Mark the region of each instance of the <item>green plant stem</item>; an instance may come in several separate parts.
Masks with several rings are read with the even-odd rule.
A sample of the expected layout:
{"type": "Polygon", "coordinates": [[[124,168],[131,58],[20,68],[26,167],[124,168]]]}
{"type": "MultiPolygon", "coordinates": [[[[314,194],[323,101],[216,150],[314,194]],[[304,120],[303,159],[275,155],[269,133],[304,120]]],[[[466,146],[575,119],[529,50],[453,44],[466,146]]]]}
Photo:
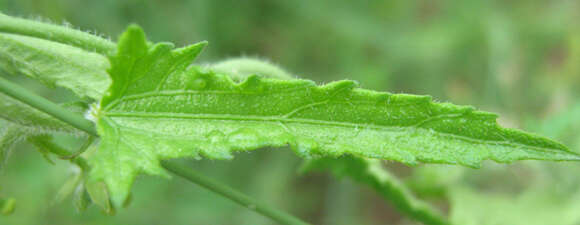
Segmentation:
{"type": "Polygon", "coordinates": [[[24,35],[49,40],[74,46],[85,50],[107,55],[115,51],[117,45],[108,40],[95,35],[92,35],[82,31],[63,26],[40,22],[8,16],[4,14],[0,13],[0,32],[24,35]]]}
{"type": "Polygon", "coordinates": [[[0,77],[0,91],[11,97],[23,102],[60,120],[69,124],[74,127],[83,131],[93,136],[98,137],[96,130],[92,122],[77,114],[71,112],[48,100],[42,97],[30,92],[24,88],[20,86],[9,81],[2,77],[0,77]]]}
{"type": "Polygon", "coordinates": [[[286,213],[269,207],[251,198],[244,194],[230,188],[198,173],[187,167],[172,161],[162,161],[162,166],[173,173],[187,180],[197,184],[223,196],[247,208],[257,212],[282,224],[289,225],[305,225],[308,224],[286,213]]]}
{"type": "MultiPolygon", "coordinates": [[[[162,164],[164,168],[187,180],[206,188],[211,191],[221,195],[243,206],[253,210],[281,224],[290,225],[304,225],[308,224],[291,215],[268,206],[253,199],[246,195],[232,189],[225,185],[212,180],[199,174],[191,169],[174,162],[167,161],[163,161],[162,164]]],[[[42,97],[32,93],[20,86],[0,77],[0,91],[33,107],[67,123],[93,136],[98,137],[96,130],[92,122],[77,114],[73,113],[58,105],[42,97]]],[[[60,156],[70,155],[70,152],[61,148],[52,145],[52,142],[40,142],[44,147],[48,147],[52,152],[60,156]]],[[[74,163],[85,163],[79,161],[74,163]]]]}

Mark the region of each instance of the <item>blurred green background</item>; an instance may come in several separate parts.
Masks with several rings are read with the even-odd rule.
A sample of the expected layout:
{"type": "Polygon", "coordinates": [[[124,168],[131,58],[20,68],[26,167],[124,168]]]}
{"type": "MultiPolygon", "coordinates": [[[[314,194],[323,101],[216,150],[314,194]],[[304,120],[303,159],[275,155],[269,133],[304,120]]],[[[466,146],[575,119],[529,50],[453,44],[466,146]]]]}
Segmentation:
{"type": "MultiPolygon", "coordinates": [[[[341,1],[205,0],[201,1],[163,0],[0,0],[0,10],[9,15],[67,23],[86,31],[92,31],[115,40],[128,24],[137,23],[143,27],[152,41],[171,41],[181,46],[207,39],[210,44],[196,63],[209,63],[240,56],[268,59],[298,76],[324,83],[341,79],[355,79],[365,88],[398,93],[429,94],[439,101],[473,105],[480,109],[500,114],[499,122],[504,126],[520,128],[554,138],[567,144],[573,151],[580,152],[580,91],[580,2],[563,0],[543,1],[455,1],[433,0],[411,1],[341,1]]],[[[418,196],[431,202],[457,224],[490,225],[544,224],[565,225],[580,225],[580,163],[548,163],[527,161],[506,165],[489,162],[478,170],[449,166],[426,165],[412,168],[392,162],[385,163],[385,167],[405,181],[418,196]]],[[[269,220],[178,178],[168,180],[143,176],[136,182],[131,205],[113,217],[104,215],[94,206],[83,213],[76,212],[69,201],[53,203],[54,196],[64,181],[73,171],[68,163],[56,160],[56,165],[51,165],[29,145],[21,144],[13,153],[8,165],[0,175],[0,195],[16,197],[18,203],[14,215],[0,217],[1,224],[274,224],[269,220]]],[[[194,166],[199,170],[244,192],[316,224],[417,224],[398,213],[370,188],[357,185],[349,180],[337,180],[326,174],[299,175],[296,171],[301,162],[288,148],[241,153],[232,161],[196,161],[194,166]]],[[[30,83],[39,93],[58,99],[70,98],[61,90],[55,91],[30,83]]]]}

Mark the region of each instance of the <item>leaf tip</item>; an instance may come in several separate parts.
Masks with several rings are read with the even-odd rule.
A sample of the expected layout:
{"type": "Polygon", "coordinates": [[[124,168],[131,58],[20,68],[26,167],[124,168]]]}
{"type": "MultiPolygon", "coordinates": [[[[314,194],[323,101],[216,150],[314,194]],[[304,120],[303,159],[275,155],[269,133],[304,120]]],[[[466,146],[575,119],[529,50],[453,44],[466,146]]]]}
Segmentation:
{"type": "Polygon", "coordinates": [[[201,41],[197,43],[192,45],[193,46],[197,46],[201,48],[203,48],[207,46],[208,44],[209,46],[209,42],[206,40],[202,40],[204,41],[201,41]]]}
{"type": "Polygon", "coordinates": [[[125,34],[129,35],[130,34],[134,35],[145,36],[143,29],[138,25],[136,24],[129,24],[127,28],[126,29],[125,34]]]}
{"type": "Polygon", "coordinates": [[[137,53],[144,54],[147,50],[147,43],[146,36],[142,28],[136,24],[130,24],[127,28],[121,35],[119,39],[118,48],[118,52],[122,54],[126,54],[137,53]]]}
{"type": "Polygon", "coordinates": [[[178,57],[185,57],[189,60],[191,60],[195,59],[208,44],[210,42],[204,41],[203,41],[187,46],[176,49],[172,52],[178,57]]]}

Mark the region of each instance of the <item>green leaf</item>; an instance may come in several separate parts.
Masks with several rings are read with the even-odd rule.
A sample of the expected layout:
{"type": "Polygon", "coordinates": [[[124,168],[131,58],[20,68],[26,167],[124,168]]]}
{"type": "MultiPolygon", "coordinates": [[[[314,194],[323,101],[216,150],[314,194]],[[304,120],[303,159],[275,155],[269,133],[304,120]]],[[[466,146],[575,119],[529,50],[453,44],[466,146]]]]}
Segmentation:
{"type": "Polygon", "coordinates": [[[60,86],[68,89],[81,97],[87,97],[97,100],[101,98],[103,93],[110,84],[110,80],[106,74],[106,70],[109,66],[109,62],[105,56],[90,52],[68,45],[27,36],[4,33],[0,33],[0,69],[12,74],[22,74],[39,80],[50,86],[60,86]]]}
{"type": "MultiPolygon", "coordinates": [[[[96,100],[100,99],[104,91],[110,83],[110,79],[106,73],[109,63],[106,57],[68,45],[29,36],[6,33],[7,32],[17,32],[18,27],[11,27],[10,23],[4,23],[13,20],[28,23],[24,20],[10,17],[0,14],[0,63],[0,70],[5,73],[26,75],[39,80],[50,86],[62,86],[72,91],[80,97],[87,97],[96,100]]],[[[9,122],[10,129],[1,129],[0,138],[4,144],[0,148],[0,169],[4,163],[11,147],[17,140],[21,140],[31,135],[45,134],[55,132],[73,133],[78,135],[80,131],[67,124],[10,97],[0,93],[0,118],[9,122]]],[[[55,26],[45,25],[51,28],[55,26]]]]}
{"type": "Polygon", "coordinates": [[[289,145],[302,157],[353,155],[364,157],[399,161],[411,165],[421,162],[457,164],[478,168],[482,160],[490,159],[499,162],[509,162],[525,159],[556,160],[580,160],[579,156],[570,152],[565,146],[549,139],[512,129],[501,128],[496,121],[497,115],[476,110],[472,107],[433,102],[430,97],[376,92],[358,88],[355,81],[340,81],[318,86],[309,80],[279,80],[251,76],[240,83],[235,83],[228,75],[205,71],[189,64],[198,55],[205,43],[172,50],[174,45],[167,43],[149,45],[142,30],[133,25],[119,39],[117,55],[110,58],[112,83],[96,112],[98,131],[102,139],[98,151],[88,159],[92,166],[92,179],[102,180],[108,185],[114,204],[120,204],[124,201],[137,174],[166,175],[159,165],[159,159],[203,156],[214,159],[230,159],[234,151],[245,151],[267,146],[277,147],[289,145]]]}
{"type": "Polygon", "coordinates": [[[337,177],[349,177],[358,182],[368,185],[383,196],[386,200],[392,203],[396,209],[410,217],[415,219],[420,222],[427,225],[439,225],[450,224],[440,214],[424,202],[415,198],[408,189],[393,176],[381,166],[380,161],[373,159],[367,159],[351,156],[346,156],[338,158],[322,158],[310,160],[305,163],[302,168],[303,171],[320,171],[329,170],[337,177]]]}

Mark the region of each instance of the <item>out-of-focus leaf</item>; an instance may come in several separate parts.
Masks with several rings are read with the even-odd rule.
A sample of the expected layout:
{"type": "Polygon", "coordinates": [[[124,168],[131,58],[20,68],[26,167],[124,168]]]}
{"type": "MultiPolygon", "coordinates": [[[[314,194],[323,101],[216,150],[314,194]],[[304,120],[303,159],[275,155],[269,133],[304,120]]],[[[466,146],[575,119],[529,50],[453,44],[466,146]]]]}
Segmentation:
{"type": "Polygon", "coordinates": [[[455,184],[461,179],[464,171],[468,169],[459,167],[447,165],[422,165],[413,169],[413,174],[405,180],[405,184],[416,194],[421,197],[446,197],[448,186],[455,184]]]}
{"type": "Polygon", "coordinates": [[[5,215],[9,215],[13,213],[15,209],[16,202],[15,199],[11,198],[5,199],[0,198],[0,214],[5,215]]]}
{"type": "Polygon", "coordinates": [[[56,195],[54,201],[56,203],[61,203],[61,202],[72,194],[76,192],[77,188],[78,187],[82,180],[82,173],[77,173],[70,176],[61,187],[57,194],[56,195]]]}
{"type": "Polygon", "coordinates": [[[580,220],[580,191],[572,195],[564,194],[559,194],[544,188],[532,188],[519,195],[486,193],[481,190],[476,190],[458,185],[450,189],[450,202],[452,206],[451,219],[455,224],[470,225],[544,225],[548,224],[569,225],[577,225],[580,220]]]}
{"type": "Polygon", "coordinates": [[[77,210],[77,211],[81,212],[86,210],[86,209],[92,202],[90,197],[86,189],[85,188],[84,183],[80,183],[75,189],[73,195],[73,204],[77,210]]]}
{"type": "Polygon", "coordinates": [[[309,160],[303,165],[302,170],[305,171],[328,170],[338,177],[348,177],[360,183],[368,185],[383,196],[386,200],[390,202],[402,213],[414,219],[427,225],[443,225],[450,224],[441,214],[424,202],[414,197],[411,192],[407,189],[405,185],[383,168],[379,161],[374,159],[367,159],[351,156],[345,156],[338,158],[322,158],[309,160]]]}

